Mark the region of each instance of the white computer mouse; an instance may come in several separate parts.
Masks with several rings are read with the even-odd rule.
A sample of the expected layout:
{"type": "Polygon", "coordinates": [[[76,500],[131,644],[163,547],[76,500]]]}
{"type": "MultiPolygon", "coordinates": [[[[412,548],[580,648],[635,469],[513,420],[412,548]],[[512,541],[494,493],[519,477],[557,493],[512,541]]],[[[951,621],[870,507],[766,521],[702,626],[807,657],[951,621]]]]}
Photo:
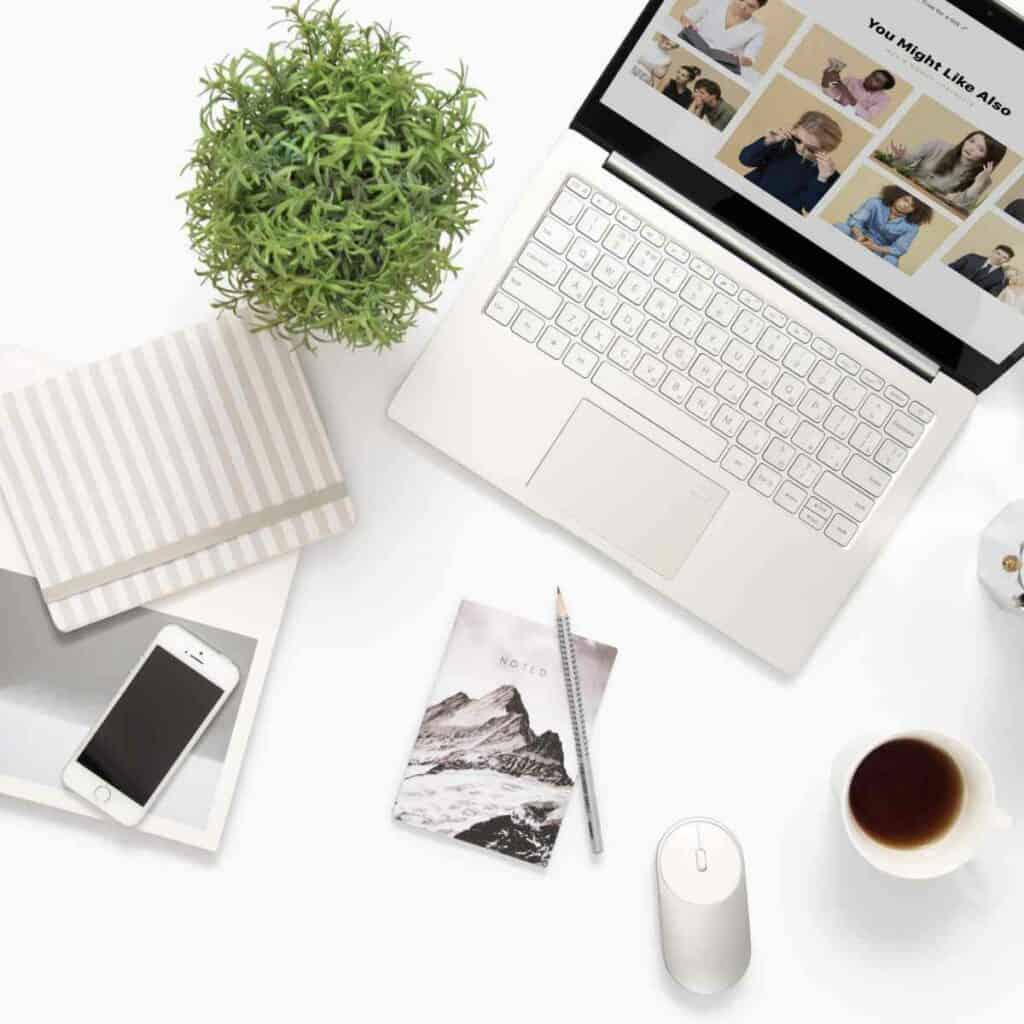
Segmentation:
{"type": "Polygon", "coordinates": [[[691,992],[709,995],[724,991],[738,982],[748,967],[751,954],[750,929],[744,858],[738,841],[728,829],[713,819],[696,817],[680,821],[667,830],[658,844],[656,860],[662,945],[665,964],[673,979],[691,992]]]}

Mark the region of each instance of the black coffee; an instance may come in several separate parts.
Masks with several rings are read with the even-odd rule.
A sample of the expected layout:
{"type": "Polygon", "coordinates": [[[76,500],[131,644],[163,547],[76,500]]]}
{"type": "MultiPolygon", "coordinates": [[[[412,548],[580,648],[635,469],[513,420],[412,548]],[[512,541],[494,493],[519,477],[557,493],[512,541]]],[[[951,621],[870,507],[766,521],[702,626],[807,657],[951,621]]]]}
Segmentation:
{"type": "Polygon", "coordinates": [[[876,841],[889,846],[901,848],[919,847],[937,839],[947,832],[958,819],[964,796],[964,782],[957,764],[946,752],[927,742],[915,739],[898,739],[886,743],[872,751],[858,766],[850,786],[849,801],[851,812],[862,829],[876,841]]]}

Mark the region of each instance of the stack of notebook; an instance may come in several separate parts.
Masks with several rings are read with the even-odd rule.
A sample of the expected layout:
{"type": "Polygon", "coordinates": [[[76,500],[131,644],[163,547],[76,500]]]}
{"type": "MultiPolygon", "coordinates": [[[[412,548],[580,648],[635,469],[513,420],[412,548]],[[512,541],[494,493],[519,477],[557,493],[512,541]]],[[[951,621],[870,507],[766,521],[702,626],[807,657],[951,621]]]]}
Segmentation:
{"type": "Polygon", "coordinates": [[[351,526],[355,518],[346,487],[295,352],[270,336],[251,333],[240,319],[224,317],[0,396],[0,485],[57,629],[69,631],[301,547],[351,526]]]}

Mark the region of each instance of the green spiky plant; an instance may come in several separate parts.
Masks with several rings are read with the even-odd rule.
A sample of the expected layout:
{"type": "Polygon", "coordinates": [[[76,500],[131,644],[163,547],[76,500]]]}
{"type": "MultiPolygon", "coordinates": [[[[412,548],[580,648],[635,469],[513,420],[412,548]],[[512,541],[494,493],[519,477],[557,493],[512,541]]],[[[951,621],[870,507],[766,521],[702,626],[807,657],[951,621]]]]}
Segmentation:
{"type": "Polygon", "coordinates": [[[248,314],[258,329],[270,330],[308,348],[329,342],[382,350],[401,340],[421,310],[429,308],[447,274],[456,273],[455,248],[470,230],[487,168],[488,131],[476,120],[475,105],[480,93],[469,85],[462,64],[447,89],[429,82],[410,56],[406,38],[378,24],[360,28],[330,6],[313,3],[303,9],[297,4],[280,8],[288,37],[259,54],[248,50],[208,68],[202,80],[201,132],[185,172],[192,174],[193,186],[182,194],[187,208],[186,230],[200,265],[197,272],[218,292],[215,307],[248,314]]]}

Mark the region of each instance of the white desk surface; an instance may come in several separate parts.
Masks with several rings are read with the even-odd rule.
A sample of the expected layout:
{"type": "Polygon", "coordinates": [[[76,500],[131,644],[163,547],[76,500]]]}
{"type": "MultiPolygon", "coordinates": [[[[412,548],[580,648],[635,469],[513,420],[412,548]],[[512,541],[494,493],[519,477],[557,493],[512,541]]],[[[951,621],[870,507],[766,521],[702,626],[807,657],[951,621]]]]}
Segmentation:
{"type": "MultiPolygon", "coordinates": [[[[1009,1021],[1024,1014],[1024,825],[994,840],[975,864],[944,880],[914,884],[880,877],[845,845],[827,778],[833,753],[857,730],[877,724],[927,724],[966,737],[990,759],[1005,809],[1024,820],[1024,623],[998,613],[974,581],[977,533],[1007,501],[1024,496],[1024,368],[994,388],[800,678],[782,679],[573,540],[480,483],[387,421],[385,407],[437,322],[429,316],[388,356],[325,351],[308,368],[363,520],[355,532],[307,551],[301,565],[222,851],[215,859],[13,801],[0,802],[0,1000],[5,1020],[89,1020],[104,1002],[160,1020],[360,1019],[603,1020],[1009,1021]],[[622,648],[593,743],[608,849],[600,863],[590,859],[577,800],[546,875],[475,849],[402,829],[390,820],[390,807],[458,601],[465,595],[531,616],[547,617],[556,581],[569,593],[578,629],[622,648]],[[678,816],[716,815],[738,832],[747,854],[755,955],[748,976],[730,995],[706,1002],[676,989],[660,965],[652,856],[661,831],[678,816]]],[[[267,3],[184,0],[169,7],[111,3],[10,6],[5,23],[4,239],[5,339],[75,361],[101,356],[205,316],[209,295],[197,281],[181,227],[178,171],[194,136],[198,74],[206,61],[267,39],[267,3]]],[[[591,7],[531,0],[510,4],[347,0],[357,18],[394,20],[431,69],[466,59],[490,99],[482,110],[495,138],[489,202],[462,259],[470,266],[621,38],[639,3],[591,7]]]]}

